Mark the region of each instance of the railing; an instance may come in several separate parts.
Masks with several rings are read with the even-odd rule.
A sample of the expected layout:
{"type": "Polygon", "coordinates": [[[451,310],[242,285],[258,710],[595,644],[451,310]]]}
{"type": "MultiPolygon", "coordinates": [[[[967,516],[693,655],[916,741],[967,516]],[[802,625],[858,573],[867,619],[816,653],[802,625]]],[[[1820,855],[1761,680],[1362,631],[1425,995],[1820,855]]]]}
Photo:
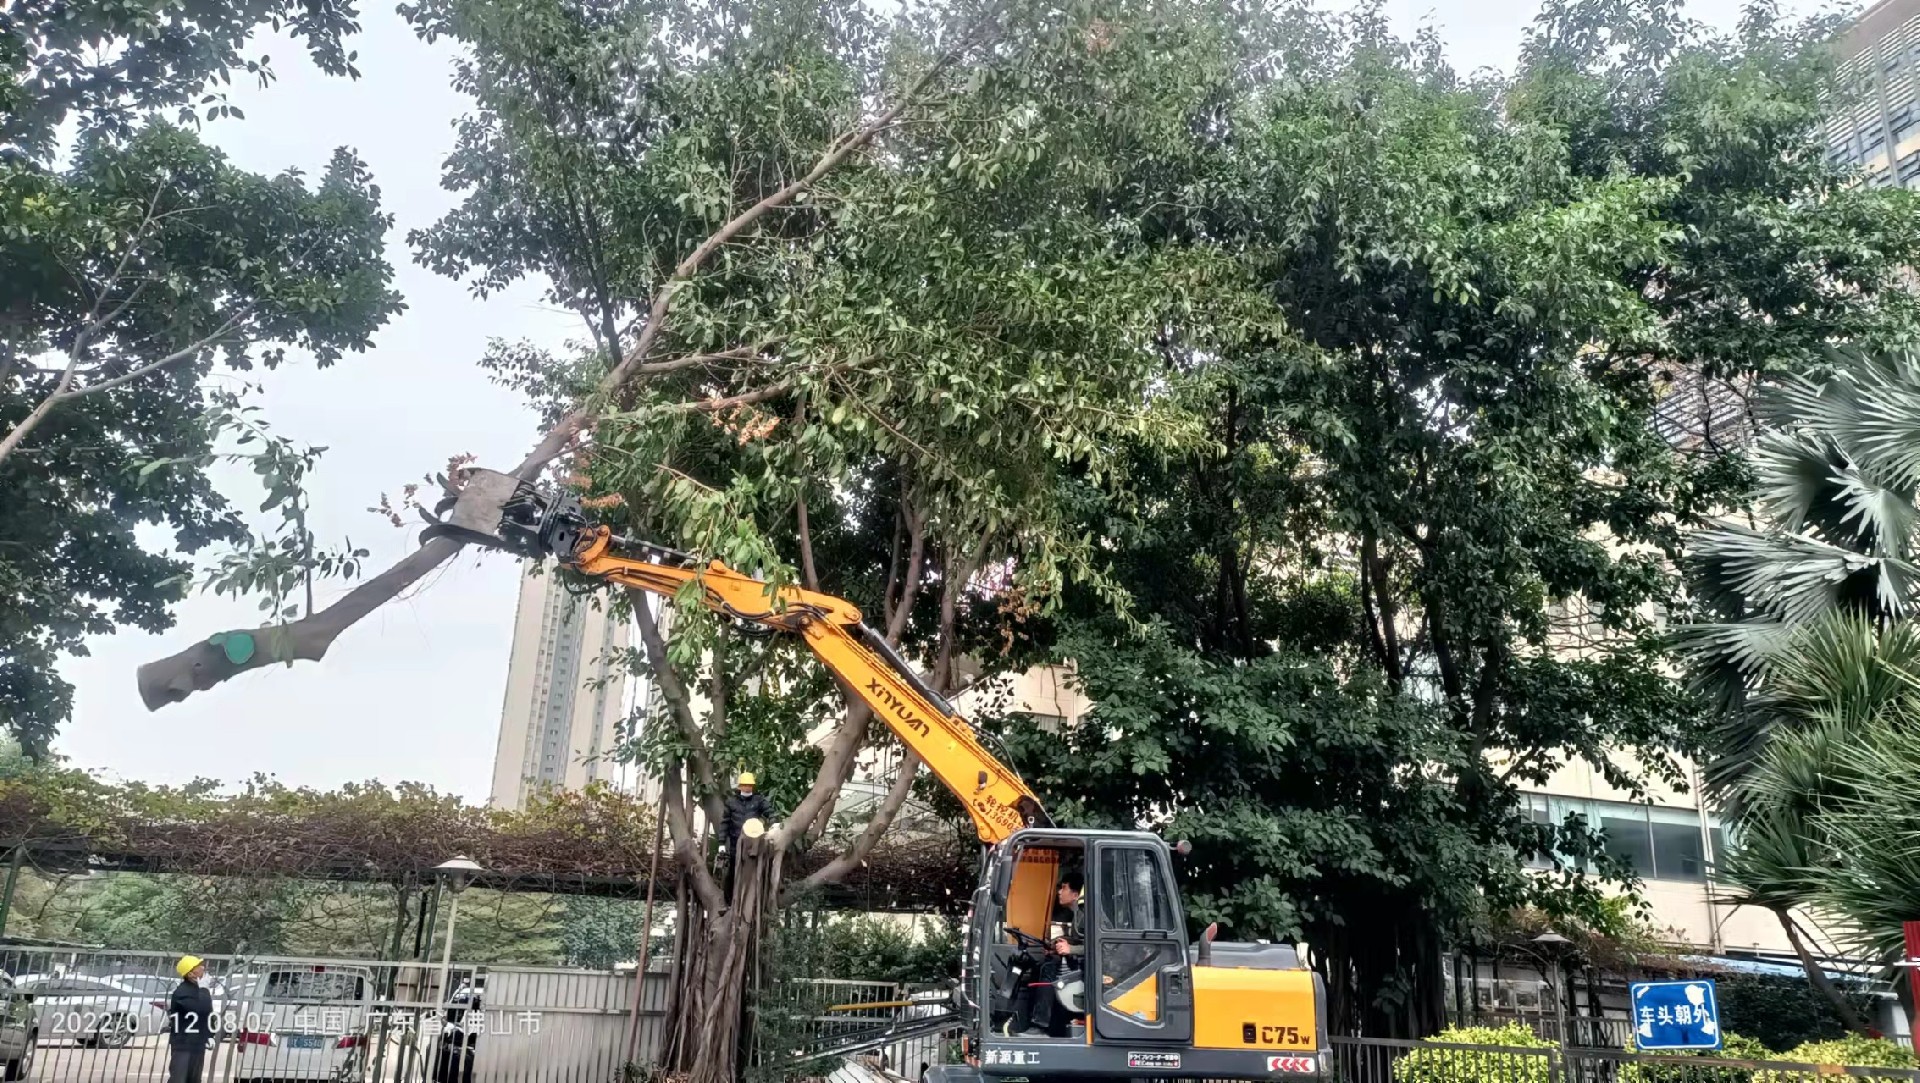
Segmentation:
{"type": "Polygon", "coordinates": [[[1559,1078],[1559,1063],[1556,1049],[1481,1046],[1407,1040],[1336,1037],[1331,1039],[1331,1077],[1344,1083],[1552,1083],[1559,1078]]]}
{"type": "Polygon", "coordinates": [[[1572,1048],[1565,1052],[1565,1078],[1568,1083],[1824,1083],[1838,1076],[1893,1081],[1920,1080],[1920,1070],[1892,1068],[1821,1065],[1774,1061],[1752,1061],[1688,1054],[1630,1053],[1607,1050],[1572,1048]]]}
{"type": "Polygon", "coordinates": [[[952,1062],[959,1031],[944,990],[924,989],[893,983],[830,979],[782,981],[758,1004],[754,1024],[754,1064],[767,1079],[786,1071],[791,1078],[840,1078],[859,1074],[858,1069],[877,1070],[918,1081],[928,1067],[952,1062]]]}
{"type": "MultiPolygon", "coordinates": [[[[379,1083],[618,1083],[628,1062],[651,1061],[664,1009],[667,975],[650,972],[635,1012],[633,972],[455,963],[444,977],[437,963],[209,955],[205,983],[214,996],[216,1034],[203,1053],[203,1083],[224,1083],[256,1077],[319,1079],[379,1083]]],[[[59,1083],[114,1083],[167,1078],[170,1053],[166,1022],[177,956],[171,953],[0,948],[0,967],[33,996],[0,999],[0,1069],[19,1061],[30,1079],[59,1083]]]]}
{"type": "Polygon", "coordinates": [[[1339,1083],[1824,1083],[1837,1077],[1889,1081],[1920,1081],[1920,1069],[1817,1065],[1773,1060],[1753,1061],[1692,1054],[1636,1053],[1596,1048],[1534,1048],[1481,1046],[1404,1040],[1337,1037],[1331,1039],[1331,1078],[1339,1083]]]}

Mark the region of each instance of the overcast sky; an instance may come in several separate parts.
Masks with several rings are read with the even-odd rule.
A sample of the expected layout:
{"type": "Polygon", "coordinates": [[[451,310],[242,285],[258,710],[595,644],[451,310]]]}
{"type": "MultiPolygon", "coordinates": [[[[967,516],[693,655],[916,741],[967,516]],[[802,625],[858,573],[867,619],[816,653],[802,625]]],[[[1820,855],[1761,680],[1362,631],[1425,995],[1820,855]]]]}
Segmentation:
{"type": "MultiPolygon", "coordinates": [[[[206,135],[246,168],[269,173],[293,167],[317,176],[336,146],[352,146],[370,165],[395,223],[387,248],[409,308],[378,336],[375,349],[324,371],[293,362],[266,378],[268,419],[282,432],[330,448],[312,487],[317,531],[324,538],[349,537],[373,551],[372,568],[383,567],[412,548],[415,529],[400,531],[364,509],[461,452],[500,468],[518,462],[534,434],[534,418],[515,396],[491,386],[473,363],[493,336],[555,344],[582,334],[577,318],[542,304],[535,282],[481,302],[462,286],[412,265],[406,231],[431,224],[454,203],[439,184],[439,164],[453,143],[452,124],[468,103],[448,88],[450,47],[420,43],[383,0],[370,0],[355,44],[363,77],[354,82],[320,75],[290,41],[263,41],[248,54],[269,53],[280,79],[269,89],[236,88],[246,119],[211,124],[206,135]]],[[[487,797],[516,594],[514,563],[507,557],[466,555],[344,634],[323,663],[263,670],[150,715],[137,698],[135,667],[218,630],[259,624],[253,605],[196,597],[180,607],[177,628],[162,636],[124,633],[91,641],[91,657],[69,660],[62,669],[76,686],[75,714],[54,747],[76,764],[125,778],[177,784],[201,775],[234,782],[260,770],[293,784],[331,787],[352,780],[420,781],[477,801],[487,797]]],[[[1386,8],[1403,34],[1427,20],[1439,27],[1457,68],[1510,67],[1537,2],[1494,4],[1481,0],[1390,0],[1386,8]]],[[[1738,0],[1694,0],[1689,14],[1713,26],[1732,27],[1738,0]]]]}

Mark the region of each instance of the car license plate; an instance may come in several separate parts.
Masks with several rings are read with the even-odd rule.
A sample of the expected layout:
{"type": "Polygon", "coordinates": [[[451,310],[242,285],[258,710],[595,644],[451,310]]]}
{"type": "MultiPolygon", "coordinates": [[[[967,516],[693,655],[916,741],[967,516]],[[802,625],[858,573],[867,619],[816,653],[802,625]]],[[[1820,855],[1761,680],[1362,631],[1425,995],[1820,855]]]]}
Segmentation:
{"type": "Polygon", "coordinates": [[[293,1036],[288,1039],[288,1047],[295,1049],[316,1049],[321,1048],[322,1040],[320,1036],[314,1035],[312,1036],[293,1036]]]}

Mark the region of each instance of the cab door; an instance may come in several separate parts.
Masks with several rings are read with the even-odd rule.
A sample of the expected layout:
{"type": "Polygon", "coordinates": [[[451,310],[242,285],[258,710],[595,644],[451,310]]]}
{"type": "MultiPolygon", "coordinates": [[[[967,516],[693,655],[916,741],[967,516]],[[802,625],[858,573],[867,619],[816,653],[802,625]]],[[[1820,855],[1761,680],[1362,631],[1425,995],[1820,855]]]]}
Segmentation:
{"type": "Polygon", "coordinates": [[[1193,993],[1184,926],[1164,848],[1127,840],[1101,840],[1094,843],[1086,911],[1089,928],[1083,990],[1097,1037],[1104,1042],[1191,1044],[1193,1032],[1193,993]]]}

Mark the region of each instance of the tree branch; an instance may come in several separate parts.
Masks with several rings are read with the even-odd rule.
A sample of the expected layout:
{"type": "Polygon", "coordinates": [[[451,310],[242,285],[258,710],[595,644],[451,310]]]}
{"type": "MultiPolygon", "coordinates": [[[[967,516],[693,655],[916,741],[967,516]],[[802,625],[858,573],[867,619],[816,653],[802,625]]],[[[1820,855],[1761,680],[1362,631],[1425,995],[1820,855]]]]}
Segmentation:
{"type": "Polygon", "coordinates": [[[73,384],[86,335],[77,336],[69,355],[68,363],[59,382],[43,401],[0,440],[0,464],[4,462],[31,431],[35,429],[55,407],[69,401],[112,389],[196,355],[232,331],[244,314],[244,310],[230,319],[217,330],[159,359],[116,377],[74,389],[73,384]]]}
{"type": "Polygon", "coordinates": [[[921,760],[913,751],[905,750],[901,758],[897,775],[888,793],[874,812],[862,832],[846,850],[788,890],[798,892],[836,882],[862,865],[866,858],[891,824],[910,794],[921,760]]]}
{"type": "Polygon", "coordinates": [[[658,626],[647,606],[648,598],[644,591],[628,588],[635,613],[635,622],[640,632],[649,666],[669,706],[669,712],[689,746],[688,760],[693,766],[701,791],[699,798],[711,824],[718,824],[724,817],[724,808],[711,756],[691,707],[691,700],[684,681],[667,653],[667,648],[658,626]]]}
{"type": "Polygon", "coordinates": [[[662,777],[663,806],[666,810],[669,833],[673,840],[675,853],[684,873],[683,882],[690,881],[703,906],[710,912],[718,912],[724,903],[720,889],[704,859],[704,847],[700,846],[688,815],[679,766],[675,764],[666,769],[662,777]]]}
{"type": "Polygon", "coordinates": [[[841,724],[830,738],[814,782],[807,794],[786,819],[783,826],[772,837],[774,846],[783,849],[811,825],[822,809],[839,792],[841,777],[864,741],[871,712],[852,695],[848,694],[849,708],[841,724]]]}
{"type": "Polygon", "coordinates": [[[820,586],[812,542],[808,513],[806,496],[804,492],[798,498],[796,508],[798,547],[803,584],[809,591],[820,592],[820,586]]]}
{"type": "Polygon", "coordinates": [[[923,574],[927,523],[925,515],[913,509],[910,494],[903,494],[903,513],[906,517],[909,536],[909,549],[907,562],[898,597],[886,600],[883,606],[886,619],[885,637],[892,645],[897,646],[905,632],[915,599],[919,591],[923,574]]]}
{"type": "MultiPolygon", "coordinates": [[[[327,608],[284,625],[217,635],[175,654],[140,667],[137,677],[143,701],[150,711],[214,687],[242,673],[276,662],[321,659],[340,633],[452,557],[463,544],[439,537],[327,608]],[[251,645],[272,636],[276,650],[262,652],[249,649],[237,660],[219,644],[241,640],[251,645]]],[[[967,43],[963,42],[937,59],[893,104],[873,120],[835,139],[805,175],[779,188],[727,222],[684,259],[656,293],[637,341],[618,365],[604,376],[592,394],[547,432],[511,474],[525,481],[534,477],[598,419],[608,401],[618,401],[632,380],[638,378],[669,314],[676,289],[691,278],[719,248],[813,186],[893,124],[961,54],[967,43]]]]}

